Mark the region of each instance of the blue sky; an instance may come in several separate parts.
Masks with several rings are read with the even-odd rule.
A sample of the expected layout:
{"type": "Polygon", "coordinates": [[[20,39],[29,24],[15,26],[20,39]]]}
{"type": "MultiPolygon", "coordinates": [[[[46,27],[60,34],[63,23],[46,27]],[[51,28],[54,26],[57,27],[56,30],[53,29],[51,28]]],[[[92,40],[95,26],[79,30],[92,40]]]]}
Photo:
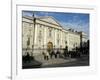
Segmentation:
{"type": "Polygon", "coordinates": [[[81,13],[72,13],[64,12],[66,13],[58,12],[50,12],[36,11],[35,12],[31,11],[23,11],[22,14],[28,16],[32,16],[34,12],[35,17],[36,16],[51,16],[55,18],[63,27],[67,29],[67,28],[71,28],[78,31],[82,31],[86,33],[88,38],[89,38],[89,14],[81,13]]]}

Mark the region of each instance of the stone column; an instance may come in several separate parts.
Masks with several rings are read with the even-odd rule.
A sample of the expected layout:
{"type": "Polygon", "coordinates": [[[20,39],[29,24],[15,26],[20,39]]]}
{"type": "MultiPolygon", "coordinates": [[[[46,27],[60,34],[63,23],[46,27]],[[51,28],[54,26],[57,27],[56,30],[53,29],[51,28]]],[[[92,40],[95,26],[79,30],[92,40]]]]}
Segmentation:
{"type": "MultiPolygon", "coordinates": [[[[34,47],[35,48],[36,48],[37,42],[38,30],[37,28],[39,24],[36,24],[35,27],[35,34],[34,45],[33,43],[34,47]]],[[[34,36],[33,35],[33,37],[34,37],[34,36]]]]}
{"type": "Polygon", "coordinates": [[[57,45],[57,30],[55,28],[55,49],[57,45]]]}
{"type": "Polygon", "coordinates": [[[55,29],[53,27],[53,36],[52,34],[53,38],[53,48],[55,45],[55,29]]]}
{"type": "Polygon", "coordinates": [[[62,30],[60,30],[60,44],[62,48],[62,30]]]}
{"type": "Polygon", "coordinates": [[[44,30],[44,48],[46,48],[47,42],[47,27],[45,25],[44,30]]]}

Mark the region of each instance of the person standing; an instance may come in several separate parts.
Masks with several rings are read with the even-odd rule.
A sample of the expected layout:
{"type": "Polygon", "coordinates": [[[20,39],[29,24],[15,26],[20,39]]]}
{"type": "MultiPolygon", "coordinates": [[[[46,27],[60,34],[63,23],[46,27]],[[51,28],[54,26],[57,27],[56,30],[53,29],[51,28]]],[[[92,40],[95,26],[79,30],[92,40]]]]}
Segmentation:
{"type": "Polygon", "coordinates": [[[64,50],[64,56],[66,59],[68,52],[68,46],[66,46],[64,50]]]}
{"type": "Polygon", "coordinates": [[[46,60],[49,60],[49,52],[47,50],[46,55],[46,60]]]}
{"type": "Polygon", "coordinates": [[[43,56],[44,56],[44,60],[49,60],[49,52],[48,51],[46,52],[42,52],[43,56]]]}

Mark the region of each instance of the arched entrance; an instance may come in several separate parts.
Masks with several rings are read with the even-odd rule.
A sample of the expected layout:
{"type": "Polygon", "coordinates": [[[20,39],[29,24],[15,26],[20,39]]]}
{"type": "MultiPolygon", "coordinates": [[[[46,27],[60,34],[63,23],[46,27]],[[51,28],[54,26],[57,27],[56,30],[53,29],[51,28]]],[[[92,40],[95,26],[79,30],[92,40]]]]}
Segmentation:
{"type": "Polygon", "coordinates": [[[53,48],[53,43],[52,42],[48,42],[47,45],[47,50],[50,52],[53,48]]]}

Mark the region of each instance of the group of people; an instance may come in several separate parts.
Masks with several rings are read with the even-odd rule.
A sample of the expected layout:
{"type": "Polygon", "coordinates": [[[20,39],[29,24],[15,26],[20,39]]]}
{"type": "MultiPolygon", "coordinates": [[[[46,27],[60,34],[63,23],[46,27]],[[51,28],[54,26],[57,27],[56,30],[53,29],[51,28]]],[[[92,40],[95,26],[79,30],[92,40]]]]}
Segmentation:
{"type": "Polygon", "coordinates": [[[26,55],[22,56],[23,62],[28,63],[26,62],[30,62],[35,59],[34,58],[34,57],[29,54],[29,52],[26,52],[26,55]]]}
{"type": "Polygon", "coordinates": [[[53,50],[51,51],[42,52],[43,56],[44,56],[44,60],[48,60],[53,58],[54,55],[54,58],[59,58],[60,56],[60,51],[58,49],[56,52],[53,50]]]}

